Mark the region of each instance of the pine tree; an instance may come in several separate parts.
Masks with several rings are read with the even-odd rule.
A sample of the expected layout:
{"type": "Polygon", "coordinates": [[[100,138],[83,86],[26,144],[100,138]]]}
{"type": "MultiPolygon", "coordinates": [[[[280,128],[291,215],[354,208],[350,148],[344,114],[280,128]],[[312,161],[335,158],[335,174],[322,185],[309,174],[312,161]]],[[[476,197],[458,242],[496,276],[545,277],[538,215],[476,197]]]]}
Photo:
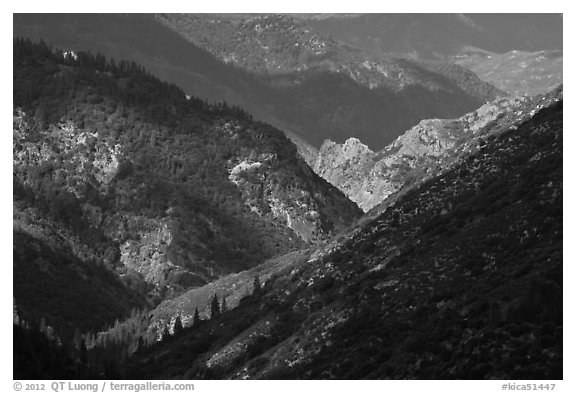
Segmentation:
{"type": "Polygon", "coordinates": [[[223,297],[222,303],[221,306],[221,313],[225,313],[227,310],[227,306],[226,297],[223,297]]]}
{"type": "Polygon", "coordinates": [[[180,316],[178,315],[175,320],[174,325],[174,335],[176,335],[180,333],[183,329],[183,327],[180,316]]]}
{"type": "Polygon", "coordinates": [[[42,334],[46,335],[47,331],[47,325],[44,317],[42,317],[40,322],[40,326],[39,329],[42,334]]]}
{"type": "Polygon", "coordinates": [[[201,322],[200,316],[199,315],[198,308],[196,308],[195,311],[193,319],[193,325],[196,326],[201,322]]]}
{"type": "Polygon", "coordinates": [[[81,363],[85,366],[87,365],[87,348],[84,339],[82,338],[80,342],[80,359],[81,363]]]}
{"type": "Polygon", "coordinates": [[[141,351],[144,347],[145,346],[143,337],[139,335],[137,343],[136,352],[141,351]]]}
{"type": "Polygon", "coordinates": [[[81,345],[81,341],[83,340],[82,335],[79,328],[77,326],[74,331],[73,342],[74,348],[78,350],[80,349],[81,345]]]}
{"type": "Polygon", "coordinates": [[[259,278],[260,277],[256,276],[253,283],[253,290],[252,294],[257,296],[261,293],[262,289],[261,283],[259,278]]]}
{"type": "Polygon", "coordinates": [[[211,319],[213,319],[217,317],[220,313],[220,307],[217,295],[215,294],[214,293],[211,304],[211,319]]]}
{"type": "Polygon", "coordinates": [[[164,328],[162,335],[162,341],[163,341],[167,340],[170,336],[169,329],[167,325],[164,328]]]}

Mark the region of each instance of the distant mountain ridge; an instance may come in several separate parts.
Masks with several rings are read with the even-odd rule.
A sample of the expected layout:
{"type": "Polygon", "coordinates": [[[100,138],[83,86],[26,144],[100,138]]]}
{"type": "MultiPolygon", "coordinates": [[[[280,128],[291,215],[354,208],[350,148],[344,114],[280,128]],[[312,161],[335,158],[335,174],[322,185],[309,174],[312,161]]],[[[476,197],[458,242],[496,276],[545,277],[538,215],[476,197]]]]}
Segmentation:
{"type": "Polygon", "coordinates": [[[371,52],[404,54],[421,59],[434,59],[439,60],[458,53],[463,49],[472,47],[498,53],[505,53],[513,50],[524,51],[561,50],[563,45],[562,25],[563,21],[562,14],[456,14],[420,14],[416,13],[408,14],[373,13],[341,17],[337,14],[324,18],[307,18],[306,23],[320,33],[329,35],[342,42],[371,52]]]}
{"type": "Polygon", "coordinates": [[[356,138],[351,138],[341,145],[326,140],[320,150],[314,168],[316,172],[341,190],[365,211],[372,209],[389,197],[407,187],[412,187],[438,174],[479,149],[486,139],[502,131],[516,126],[532,116],[540,109],[551,105],[562,98],[562,87],[544,96],[504,98],[487,103],[475,111],[456,119],[448,120],[434,119],[424,120],[406,132],[381,151],[375,152],[356,138]]]}
{"type": "Polygon", "coordinates": [[[376,56],[342,44],[321,35],[292,17],[284,15],[247,15],[246,19],[209,14],[160,14],[157,19],[193,43],[205,49],[223,61],[265,77],[264,81],[285,96],[294,98],[290,117],[300,124],[301,135],[317,148],[327,136],[340,142],[351,136],[360,137],[373,148],[381,148],[403,127],[413,125],[422,118],[437,117],[439,113],[461,114],[505,93],[482,81],[470,71],[460,66],[430,62],[416,62],[409,59],[386,56],[376,56]],[[379,122],[387,127],[378,131],[373,126],[379,122]]]}
{"type": "MultiPolygon", "coordinates": [[[[408,86],[422,85],[429,89],[447,89],[447,82],[464,81],[462,77],[454,79],[454,73],[467,73],[467,79],[474,80],[474,74],[456,66],[439,73],[437,68],[427,67],[425,62],[413,63],[408,59],[380,55],[376,56],[342,44],[318,33],[296,19],[286,15],[268,15],[250,16],[244,20],[229,20],[224,16],[205,14],[159,14],[157,19],[192,42],[208,51],[227,63],[236,65],[251,72],[273,76],[304,72],[308,70],[321,70],[340,73],[346,75],[358,83],[369,88],[386,87],[394,91],[400,91],[408,86]],[[426,71],[441,74],[433,76],[426,75],[426,71]]],[[[486,84],[476,80],[482,91],[473,85],[458,85],[473,96],[485,99],[493,98],[501,92],[486,84]]]]}
{"type": "Polygon", "coordinates": [[[304,18],[303,22],[317,31],[331,36],[336,40],[371,53],[394,54],[414,59],[443,61],[461,65],[471,70],[483,80],[510,94],[544,94],[562,82],[563,19],[561,14],[362,14],[343,16],[335,14],[322,18],[304,18]]]}
{"type": "MultiPolygon", "coordinates": [[[[434,117],[454,117],[471,110],[486,101],[485,90],[472,94],[463,90],[455,83],[418,65],[411,64],[409,74],[424,78],[425,85],[410,85],[401,92],[385,87],[369,90],[370,80],[380,81],[383,75],[371,65],[362,68],[365,82],[359,84],[348,76],[314,72],[295,75],[278,75],[272,80],[250,74],[238,67],[224,64],[206,51],[191,43],[149,15],[52,14],[48,15],[28,14],[14,14],[14,35],[39,39],[67,50],[99,52],[118,61],[122,59],[142,64],[158,77],[181,86],[187,94],[205,99],[210,102],[223,100],[232,105],[239,105],[259,119],[273,125],[284,132],[297,144],[300,153],[310,165],[314,162],[317,149],[325,139],[343,141],[356,134],[376,149],[384,146],[405,130],[423,118],[434,117]],[[426,90],[439,85],[440,90],[426,90]],[[384,128],[375,124],[386,124],[384,128]]],[[[387,62],[392,70],[406,68],[394,60],[387,62]]],[[[333,60],[326,58],[327,65],[333,60]]]]}
{"type": "Polygon", "coordinates": [[[563,81],[563,52],[559,50],[528,52],[515,50],[501,54],[470,49],[464,51],[460,54],[453,56],[452,60],[456,63],[474,71],[483,80],[492,84],[502,90],[517,95],[532,95],[545,94],[563,81]]]}

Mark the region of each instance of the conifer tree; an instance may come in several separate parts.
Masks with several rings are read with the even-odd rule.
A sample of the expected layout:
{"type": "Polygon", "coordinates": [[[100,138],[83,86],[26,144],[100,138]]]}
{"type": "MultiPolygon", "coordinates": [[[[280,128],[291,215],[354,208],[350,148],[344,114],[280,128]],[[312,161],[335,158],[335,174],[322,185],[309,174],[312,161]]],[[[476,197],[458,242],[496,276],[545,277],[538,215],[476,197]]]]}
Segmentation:
{"type": "Polygon", "coordinates": [[[42,317],[40,322],[40,326],[39,328],[40,332],[44,334],[44,336],[47,332],[47,325],[44,317],[42,317]]]}
{"type": "Polygon", "coordinates": [[[201,322],[200,316],[199,315],[198,308],[196,308],[195,311],[193,319],[193,325],[196,326],[201,322]]]}
{"type": "Polygon", "coordinates": [[[164,341],[168,339],[170,335],[168,326],[166,325],[164,328],[162,335],[162,341],[164,341]]]}
{"type": "Polygon", "coordinates": [[[81,340],[83,340],[82,335],[78,327],[76,327],[74,331],[73,342],[74,348],[78,350],[80,349],[81,345],[81,340]]]}
{"type": "Polygon", "coordinates": [[[220,313],[220,307],[217,295],[215,294],[214,293],[211,304],[211,319],[213,319],[219,315],[220,313]]]}
{"type": "Polygon", "coordinates": [[[141,351],[144,347],[144,340],[142,336],[139,336],[138,339],[137,343],[136,352],[141,351]]]}
{"type": "Polygon", "coordinates": [[[183,329],[183,327],[180,316],[178,315],[175,320],[174,325],[174,335],[176,335],[182,331],[183,329]]]}
{"type": "Polygon", "coordinates": [[[225,313],[227,310],[227,306],[226,297],[223,297],[222,303],[221,306],[221,313],[225,313]]]}
{"type": "Polygon", "coordinates": [[[81,363],[85,366],[87,365],[87,348],[85,342],[86,341],[82,338],[80,342],[80,359],[81,363]]]}
{"type": "Polygon", "coordinates": [[[252,294],[257,296],[258,295],[261,293],[262,289],[261,283],[259,278],[260,277],[256,276],[253,283],[253,292],[252,294]]]}

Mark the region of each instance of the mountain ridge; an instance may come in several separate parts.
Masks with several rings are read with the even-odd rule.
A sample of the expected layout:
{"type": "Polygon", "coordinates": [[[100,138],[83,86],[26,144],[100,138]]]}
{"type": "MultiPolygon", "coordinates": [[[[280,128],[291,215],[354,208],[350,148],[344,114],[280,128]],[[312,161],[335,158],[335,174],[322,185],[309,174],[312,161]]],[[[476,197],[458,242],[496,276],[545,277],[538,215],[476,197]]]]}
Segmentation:
{"type": "Polygon", "coordinates": [[[562,50],[547,48],[559,26],[539,36],[540,25],[559,16],[501,15],[391,15],[349,14],[271,15],[249,14],[158,15],[14,14],[13,67],[13,378],[144,379],[450,379],[563,379],[563,85],[550,91],[545,87],[562,77],[562,50]],[[364,45],[385,47],[386,39],[365,40],[377,21],[410,22],[387,30],[398,53],[366,53],[364,45]],[[511,96],[480,80],[488,77],[508,90],[548,91],[537,96],[511,96]],[[312,26],[331,26],[350,26],[346,39],[333,38],[312,26]],[[509,45],[542,52],[507,52],[509,45]],[[515,28],[533,20],[519,36],[515,28]],[[44,37],[40,43],[25,37],[44,37]]]}
{"type": "Polygon", "coordinates": [[[272,276],[267,282],[262,293],[249,296],[236,308],[210,320],[198,323],[132,357],[124,369],[128,378],[144,374],[146,378],[315,379],[492,379],[553,379],[562,377],[562,224],[560,219],[562,207],[562,103],[561,99],[520,124],[488,139],[486,144],[466,161],[405,194],[384,212],[347,234],[330,249],[293,263],[291,273],[272,276]],[[154,367],[154,358],[168,366],[163,371],[154,367]]]}
{"type": "Polygon", "coordinates": [[[460,65],[474,72],[483,80],[510,94],[544,94],[562,81],[562,14],[556,14],[388,14],[364,14],[346,18],[333,17],[304,19],[304,23],[322,33],[331,35],[336,40],[369,52],[389,54],[424,61],[434,60],[460,65]]]}
{"type": "Polygon", "coordinates": [[[349,18],[326,18],[306,21],[310,26],[325,34],[329,34],[336,39],[366,50],[410,55],[423,59],[441,59],[445,56],[455,54],[465,47],[472,47],[498,53],[503,53],[513,50],[534,51],[562,49],[562,14],[556,14],[393,14],[374,13],[359,15],[349,18]]]}
{"type": "Polygon", "coordinates": [[[485,143],[485,139],[504,129],[516,126],[544,107],[551,105],[563,96],[561,87],[545,95],[534,97],[518,97],[504,98],[487,103],[475,111],[456,119],[426,119],[407,131],[392,143],[379,152],[374,152],[357,139],[351,138],[342,146],[329,141],[325,142],[319,152],[314,168],[317,173],[339,188],[366,212],[380,204],[388,197],[407,187],[411,187],[428,178],[433,177],[457,161],[477,150],[479,145],[485,143]],[[350,150],[350,145],[358,147],[350,150]]]}
{"type": "Polygon", "coordinates": [[[466,69],[453,64],[433,67],[433,63],[420,62],[414,63],[410,59],[385,55],[375,56],[342,44],[312,30],[296,18],[281,14],[264,14],[237,22],[211,15],[160,14],[155,17],[170,28],[227,63],[236,65],[250,72],[271,76],[299,73],[316,69],[345,74],[359,84],[370,88],[385,87],[397,92],[410,85],[422,85],[429,89],[450,89],[442,78],[455,83],[472,96],[483,99],[492,98],[501,93],[494,87],[477,80],[470,84],[475,75],[466,69]],[[427,75],[421,67],[437,75],[427,75]]]}
{"type": "MultiPolygon", "coordinates": [[[[117,277],[128,292],[145,297],[148,306],[189,288],[202,285],[226,274],[255,266],[269,258],[317,242],[342,230],[361,214],[359,209],[335,188],[316,175],[297,154],[296,148],[281,132],[266,124],[252,121],[247,113],[223,103],[211,105],[193,97],[188,97],[177,87],[161,82],[134,63],[108,61],[101,55],[78,52],[74,56],[25,40],[14,40],[14,119],[13,124],[14,230],[33,236],[88,264],[97,264],[117,277]]],[[[16,304],[28,301],[28,292],[18,292],[16,304]]],[[[26,269],[16,269],[15,281],[24,279],[26,269]]],[[[35,278],[28,285],[39,285],[35,278]]],[[[41,280],[45,272],[34,276],[41,280]]]]}

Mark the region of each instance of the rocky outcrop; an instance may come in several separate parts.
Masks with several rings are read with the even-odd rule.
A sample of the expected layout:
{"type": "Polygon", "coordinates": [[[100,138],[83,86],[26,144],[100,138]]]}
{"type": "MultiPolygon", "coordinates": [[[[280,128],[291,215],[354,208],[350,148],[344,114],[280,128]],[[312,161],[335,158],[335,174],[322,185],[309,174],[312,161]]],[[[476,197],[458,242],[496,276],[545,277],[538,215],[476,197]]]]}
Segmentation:
{"type": "MultiPolygon", "coordinates": [[[[312,170],[304,163],[303,159],[294,154],[291,158],[294,162],[294,172],[290,173],[281,167],[281,162],[277,154],[272,152],[263,152],[258,154],[253,150],[249,150],[233,159],[229,160],[229,180],[234,183],[242,194],[245,205],[253,212],[262,217],[269,217],[281,223],[292,230],[298,237],[307,242],[314,242],[326,238],[346,222],[350,222],[350,213],[355,211],[356,207],[340,195],[327,184],[320,183],[312,170]]],[[[233,138],[238,138],[239,126],[229,122],[220,126],[233,138]]]]}
{"type": "MultiPolygon", "coordinates": [[[[113,144],[99,136],[99,132],[92,132],[69,121],[62,121],[57,124],[53,124],[44,130],[30,132],[30,125],[24,120],[26,113],[20,108],[15,108],[13,119],[13,165],[16,170],[37,167],[54,162],[65,163],[65,168],[57,169],[62,175],[56,177],[65,181],[63,188],[79,197],[86,193],[86,187],[88,183],[102,194],[106,193],[108,185],[116,175],[123,156],[120,144],[113,144]]],[[[26,178],[21,182],[25,185],[31,185],[32,179],[26,178]]]]}
{"type": "Polygon", "coordinates": [[[328,140],[321,148],[314,167],[316,172],[341,190],[365,211],[372,209],[391,195],[403,189],[420,183],[446,170],[463,158],[478,150],[484,144],[486,139],[506,129],[513,128],[530,118],[539,110],[552,104],[563,97],[561,88],[546,95],[532,98],[521,96],[499,99],[485,104],[475,111],[456,119],[448,120],[434,119],[424,120],[406,132],[380,152],[373,152],[356,139],[350,139],[341,146],[328,140]]]}
{"type": "Polygon", "coordinates": [[[313,168],[318,175],[324,178],[337,187],[362,208],[365,209],[365,200],[370,195],[366,192],[361,196],[362,188],[365,182],[364,175],[374,166],[376,154],[365,145],[355,138],[350,138],[343,144],[338,144],[329,140],[325,141],[320,150],[313,168]]]}

